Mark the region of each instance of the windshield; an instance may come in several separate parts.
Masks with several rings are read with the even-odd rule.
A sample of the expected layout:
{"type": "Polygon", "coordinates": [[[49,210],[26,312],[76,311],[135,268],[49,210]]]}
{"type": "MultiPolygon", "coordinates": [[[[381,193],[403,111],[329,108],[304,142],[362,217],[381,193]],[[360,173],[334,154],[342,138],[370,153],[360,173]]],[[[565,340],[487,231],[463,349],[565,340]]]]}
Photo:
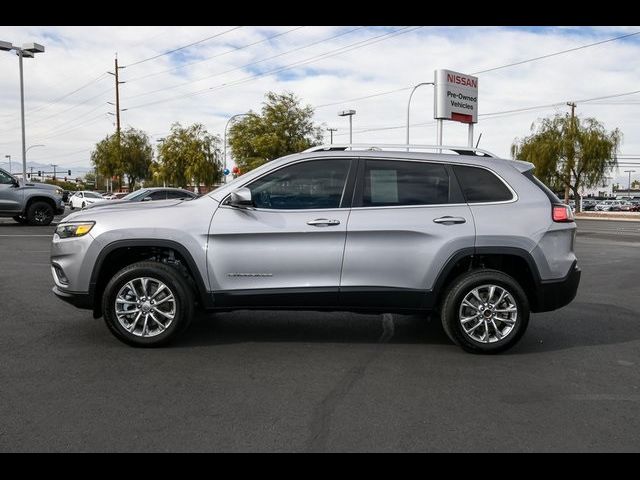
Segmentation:
{"type": "Polygon", "coordinates": [[[93,192],[84,192],[84,196],[87,198],[103,198],[101,195],[93,192]]]}
{"type": "Polygon", "coordinates": [[[128,194],[121,198],[123,200],[129,200],[137,198],[143,196],[148,191],[145,189],[142,189],[135,191],[128,194]]]}

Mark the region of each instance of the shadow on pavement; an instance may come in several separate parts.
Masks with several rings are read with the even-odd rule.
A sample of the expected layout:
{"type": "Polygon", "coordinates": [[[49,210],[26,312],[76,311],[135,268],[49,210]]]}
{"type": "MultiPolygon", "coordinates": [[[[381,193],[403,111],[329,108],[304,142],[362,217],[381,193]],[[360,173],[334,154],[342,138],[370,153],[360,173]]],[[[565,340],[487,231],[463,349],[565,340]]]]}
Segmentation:
{"type": "MultiPolygon", "coordinates": [[[[174,345],[178,348],[185,347],[249,342],[378,343],[384,332],[381,315],[369,315],[339,312],[252,311],[238,311],[229,313],[200,314],[187,331],[174,345]]],[[[450,344],[438,320],[418,315],[397,315],[393,314],[393,334],[387,343],[424,344],[450,344]]]]}
{"type": "MultiPolygon", "coordinates": [[[[174,344],[176,348],[248,342],[377,343],[383,334],[382,315],[370,315],[336,312],[239,311],[230,313],[200,314],[185,334],[174,344]]],[[[640,339],[640,320],[634,310],[614,305],[595,303],[575,302],[558,311],[532,315],[527,332],[516,346],[501,355],[511,355],[539,353],[585,347],[620,344],[640,339]]],[[[416,315],[393,315],[394,332],[387,344],[432,344],[449,345],[456,348],[443,331],[439,318],[416,315]]]]}

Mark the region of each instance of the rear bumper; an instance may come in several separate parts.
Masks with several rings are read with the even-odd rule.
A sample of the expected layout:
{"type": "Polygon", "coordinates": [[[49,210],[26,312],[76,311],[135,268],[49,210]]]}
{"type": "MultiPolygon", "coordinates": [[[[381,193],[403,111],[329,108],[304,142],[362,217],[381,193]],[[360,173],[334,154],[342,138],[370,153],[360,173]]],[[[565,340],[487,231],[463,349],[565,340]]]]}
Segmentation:
{"type": "Polygon", "coordinates": [[[63,291],[56,286],[54,286],[52,290],[55,295],[60,299],[78,308],[85,309],[93,310],[93,300],[92,296],[88,293],[78,292],[71,292],[63,291]]]}
{"type": "Polygon", "coordinates": [[[550,281],[544,281],[539,284],[536,301],[532,308],[532,312],[543,312],[555,310],[567,305],[574,299],[577,293],[581,275],[581,271],[575,260],[568,273],[563,279],[550,281]]]}

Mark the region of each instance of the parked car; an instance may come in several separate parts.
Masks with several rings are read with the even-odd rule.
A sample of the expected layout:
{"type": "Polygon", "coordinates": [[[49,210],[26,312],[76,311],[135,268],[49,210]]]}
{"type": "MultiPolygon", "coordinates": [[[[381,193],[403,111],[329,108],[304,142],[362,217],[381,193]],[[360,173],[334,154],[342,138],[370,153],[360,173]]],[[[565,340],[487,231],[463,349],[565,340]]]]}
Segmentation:
{"type": "Polygon", "coordinates": [[[130,193],[119,199],[112,200],[106,203],[94,204],[89,208],[112,206],[116,204],[135,202],[142,202],[162,200],[190,200],[198,196],[194,193],[184,189],[168,187],[154,187],[150,188],[143,188],[130,193]]]}
{"type": "Polygon", "coordinates": [[[5,170],[0,169],[0,217],[10,217],[19,223],[26,223],[30,225],[45,226],[51,223],[55,215],[64,213],[63,190],[54,185],[39,183],[26,183],[22,180],[15,177],[5,170]]]}
{"type": "Polygon", "coordinates": [[[69,203],[70,209],[73,210],[76,208],[81,208],[83,209],[94,204],[107,201],[102,195],[96,192],[88,191],[78,191],[70,198],[69,203]]]}
{"type": "Polygon", "coordinates": [[[190,202],[129,202],[84,210],[67,216],[57,228],[52,240],[51,261],[55,295],[75,306],[92,310],[95,318],[103,316],[112,335],[129,345],[146,347],[164,345],[176,339],[192,321],[194,310],[221,311],[240,309],[285,309],[425,314],[435,311],[452,341],[471,353],[496,353],[516,345],[528,326],[530,312],[550,311],[568,304],[575,297],[581,275],[573,249],[576,227],[571,209],[532,174],[532,163],[469,154],[470,147],[445,147],[460,154],[405,151],[404,145],[377,151],[352,147],[334,152],[321,147],[273,160],[190,202]]]}
{"type": "Polygon", "coordinates": [[[583,211],[593,211],[598,202],[597,200],[585,199],[583,199],[583,211]]]}
{"type": "Polygon", "coordinates": [[[632,209],[634,205],[632,202],[628,201],[622,201],[619,207],[619,211],[627,212],[632,211],[632,209]]]}
{"type": "Polygon", "coordinates": [[[599,203],[595,206],[595,211],[619,211],[621,206],[623,202],[619,200],[606,200],[599,203]]]}

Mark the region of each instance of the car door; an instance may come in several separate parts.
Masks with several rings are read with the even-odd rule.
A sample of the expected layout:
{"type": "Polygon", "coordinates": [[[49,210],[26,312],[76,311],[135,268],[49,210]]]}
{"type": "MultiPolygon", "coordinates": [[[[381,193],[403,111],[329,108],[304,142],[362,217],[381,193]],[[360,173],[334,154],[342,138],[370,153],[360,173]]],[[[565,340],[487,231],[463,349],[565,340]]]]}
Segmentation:
{"type": "Polygon", "coordinates": [[[13,177],[7,173],[0,170],[0,212],[5,213],[20,213],[22,205],[23,195],[23,190],[15,185],[13,177]]]}
{"type": "Polygon", "coordinates": [[[431,307],[434,296],[431,292],[439,273],[452,256],[463,249],[473,250],[475,233],[474,221],[469,208],[463,201],[459,187],[448,165],[423,161],[367,158],[360,161],[352,211],[349,218],[340,290],[340,303],[346,307],[399,310],[431,307]]]}
{"type": "Polygon", "coordinates": [[[230,207],[224,200],[215,213],[210,227],[207,260],[210,281],[214,290],[214,301],[217,306],[285,307],[289,306],[328,307],[337,305],[339,282],[351,196],[347,191],[355,171],[352,160],[343,157],[306,160],[286,165],[244,185],[252,191],[253,208],[230,207]]]}

